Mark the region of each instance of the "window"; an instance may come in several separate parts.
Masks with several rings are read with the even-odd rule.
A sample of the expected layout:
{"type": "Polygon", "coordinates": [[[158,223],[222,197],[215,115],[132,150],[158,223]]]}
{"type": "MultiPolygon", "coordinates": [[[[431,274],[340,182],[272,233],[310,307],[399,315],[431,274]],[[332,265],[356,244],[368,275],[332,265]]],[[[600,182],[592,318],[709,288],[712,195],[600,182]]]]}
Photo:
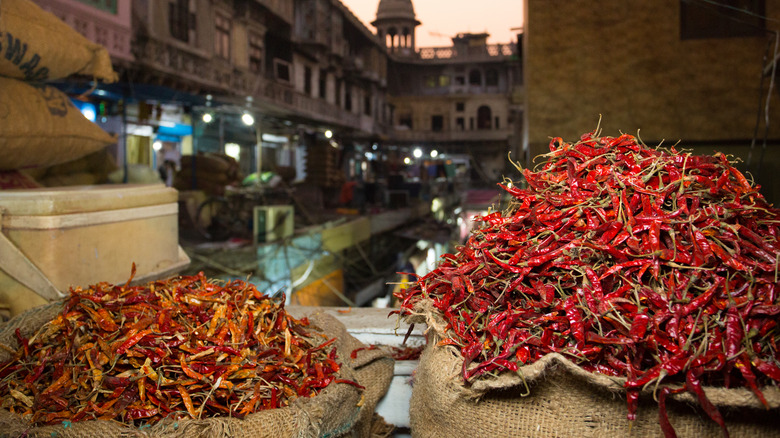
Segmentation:
{"type": "Polygon", "coordinates": [[[494,69],[488,69],[486,72],[485,80],[486,82],[486,86],[498,86],[499,82],[498,74],[498,70],[494,69]]]}
{"type": "Polygon", "coordinates": [[[172,37],[185,42],[189,42],[190,37],[189,34],[191,29],[194,29],[195,17],[189,9],[189,0],[173,0],[169,5],[169,13],[168,17],[169,23],[169,27],[172,37]]]}
{"type": "Polygon", "coordinates": [[[371,115],[371,96],[369,95],[365,95],[363,99],[363,111],[364,115],[371,115]]]}
{"type": "Polygon", "coordinates": [[[483,130],[486,129],[491,129],[491,111],[490,107],[482,105],[478,108],[477,115],[477,129],[483,130]]]}
{"type": "Polygon", "coordinates": [[[344,108],[345,110],[350,111],[352,110],[352,98],[351,85],[347,84],[345,87],[344,108]]]}
{"type": "Polygon", "coordinates": [[[231,26],[230,19],[219,13],[215,15],[215,55],[225,59],[230,59],[230,40],[231,26]]]}
{"type": "Polygon", "coordinates": [[[343,80],[339,79],[336,81],[335,88],[335,95],[336,105],[340,107],[342,100],[342,94],[341,96],[342,90],[342,81],[343,80]]]}
{"type": "Polygon", "coordinates": [[[482,80],[481,73],[480,71],[475,69],[476,70],[472,70],[469,74],[469,85],[472,85],[479,86],[482,84],[482,80]]]}
{"type": "Polygon", "coordinates": [[[327,95],[327,70],[322,69],[321,71],[320,69],[319,82],[319,96],[320,98],[325,99],[327,95]]]}
{"type": "Polygon", "coordinates": [[[291,68],[289,63],[283,60],[276,58],[278,59],[274,59],[274,67],[275,75],[276,79],[280,81],[289,83],[291,79],[291,68]]]}
{"type": "Polygon", "coordinates": [[[499,129],[499,118],[497,115],[494,119],[494,120],[495,126],[494,124],[495,129],[499,129]]]}
{"type": "Polygon", "coordinates": [[[404,126],[405,126],[410,129],[412,128],[412,117],[410,113],[405,114],[399,115],[399,125],[404,126]]]}
{"type": "Polygon", "coordinates": [[[465,85],[465,77],[461,75],[455,77],[455,85],[465,85]]]}
{"type": "Polygon", "coordinates": [[[455,108],[457,112],[463,112],[465,107],[465,106],[464,102],[456,102],[456,108],[455,108]]]}
{"type": "Polygon", "coordinates": [[[425,77],[425,88],[448,87],[450,84],[450,77],[447,75],[430,75],[425,77]]]}
{"type": "Polygon", "coordinates": [[[715,2],[680,0],[680,39],[724,38],[737,37],[764,36],[766,27],[764,18],[765,10],[765,0],[721,0],[715,2]]]}
{"type": "Polygon", "coordinates": [[[433,115],[431,119],[431,127],[432,131],[437,132],[439,132],[443,130],[443,116],[441,115],[433,115]]]}
{"type": "Polygon", "coordinates": [[[459,117],[457,118],[456,119],[456,124],[457,130],[462,131],[466,130],[465,129],[464,117],[459,117]]]}
{"type": "Polygon", "coordinates": [[[251,33],[249,37],[249,68],[251,72],[258,73],[262,72],[263,46],[262,41],[259,35],[251,33]]]}
{"type": "Polygon", "coordinates": [[[312,71],[311,67],[305,65],[304,70],[304,91],[307,96],[311,95],[312,93],[312,71]]]}

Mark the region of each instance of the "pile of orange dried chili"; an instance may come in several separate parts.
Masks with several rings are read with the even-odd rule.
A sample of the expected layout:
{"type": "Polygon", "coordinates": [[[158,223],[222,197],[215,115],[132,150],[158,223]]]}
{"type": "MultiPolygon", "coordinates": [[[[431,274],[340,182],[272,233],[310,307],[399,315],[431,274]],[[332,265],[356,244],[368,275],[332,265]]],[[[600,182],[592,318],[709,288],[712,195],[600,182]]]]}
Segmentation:
{"type": "Polygon", "coordinates": [[[60,314],[28,339],[16,332],[20,346],[12,360],[0,364],[0,394],[3,398],[3,407],[39,425],[94,419],[116,420],[136,426],[154,424],[162,419],[203,418],[226,416],[241,418],[253,412],[286,406],[295,398],[313,396],[334,381],[358,385],[335,377],[340,367],[332,339],[307,329],[308,319],[296,320],[285,311],[282,300],[276,301],[262,294],[251,284],[241,281],[222,283],[210,281],[202,274],[195,276],[178,277],[134,287],[100,283],[88,289],[73,288],[60,314]]]}
{"type": "Polygon", "coordinates": [[[780,383],[778,272],[780,256],[780,210],[773,208],[725,155],[703,156],[644,146],[635,136],[602,137],[593,131],[572,144],[555,137],[535,170],[522,170],[528,188],[519,188],[508,181],[500,185],[512,196],[508,209],[477,218],[479,226],[455,254],[446,254],[436,269],[396,296],[402,301],[400,315],[412,315],[420,301],[430,301],[446,324],[447,337],[440,343],[458,347],[464,358],[462,376],[466,382],[490,374],[515,370],[550,353],[561,353],[586,370],[625,378],[629,420],[635,420],[640,390],[645,387],[659,388],[659,421],[665,435],[675,435],[665,410],[665,399],[672,393],[688,391],[696,395],[706,413],[726,431],[722,413],[706,398],[702,386],[749,387],[764,405],[768,405],[760,388],[780,383]]]}

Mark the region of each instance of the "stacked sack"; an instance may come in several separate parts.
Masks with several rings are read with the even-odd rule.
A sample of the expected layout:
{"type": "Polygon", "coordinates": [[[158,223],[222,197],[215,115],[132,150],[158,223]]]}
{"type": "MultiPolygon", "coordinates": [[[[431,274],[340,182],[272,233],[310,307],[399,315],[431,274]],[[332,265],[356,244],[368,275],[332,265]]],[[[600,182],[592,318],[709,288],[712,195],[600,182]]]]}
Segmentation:
{"type": "Polygon", "coordinates": [[[214,195],[218,196],[224,194],[226,186],[239,186],[243,178],[240,171],[238,163],[235,159],[227,155],[212,153],[199,153],[195,155],[183,156],[181,160],[181,170],[175,175],[174,187],[180,191],[193,190],[200,190],[209,195],[214,195]]]}
{"type": "Polygon", "coordinates": [[[25,169],[44,168],[76,160],[98,151],[116,142],[116,138],[85,118],[64,93],[45,82],[75,76],[83,76],[109,83],[118,80],[106,48],[89,41],[54,15],[44,11],[30,0],[3,0],[0,4],[0,173],[9,174],[25,169]]]}

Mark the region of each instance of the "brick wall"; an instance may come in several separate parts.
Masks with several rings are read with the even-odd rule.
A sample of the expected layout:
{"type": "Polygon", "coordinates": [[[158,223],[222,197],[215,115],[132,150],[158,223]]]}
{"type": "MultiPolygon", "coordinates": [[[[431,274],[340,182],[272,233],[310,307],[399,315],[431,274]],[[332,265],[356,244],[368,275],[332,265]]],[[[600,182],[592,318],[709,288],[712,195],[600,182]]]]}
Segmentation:
{"type": "MultiPolygon", "coordinates": [[[[604,0],[597,2],[585,0],[525,0],[524,64],[526,99],[526,139],[530,158],[546,151],[550,137],[558,136],[573,142],[583,133],[593,130],[602,116],[601,126],[603,135],[638,134],[650,145],[665,139],[665,144],[681,143],[696,145],[696,152],[706,153],[727,143],[730,152],[746,159],[755,129],[760,96],[765,99],[769,77],[764,78],[764,91],[760,90],[761,73],[768,42],[774,40],[774,36],[685,40],[680,39],[680,5],[678,0],[604,0]]],[[[774,92],[770,114],[778,121],[773,128],[770,121],[770,139],[780,140],[780,94],[774,92]]],[[[780,169],[780,154],[766,151],[761,174],[770,169],[780,169]]],[[[767,16],[780,17],[780,0],[766,0],[767,16]]],[[[777,21],[767,20],[767,28],[778,29],[777,21]]],[[[775,186],[774,182],[764,177],[764,186],[775,186]]],[[[768,192],[780,192],[777,187],[767,187],[768,192]]],[[[754,149],[752,160],[755,165],[757,153],[754,149]]]]}

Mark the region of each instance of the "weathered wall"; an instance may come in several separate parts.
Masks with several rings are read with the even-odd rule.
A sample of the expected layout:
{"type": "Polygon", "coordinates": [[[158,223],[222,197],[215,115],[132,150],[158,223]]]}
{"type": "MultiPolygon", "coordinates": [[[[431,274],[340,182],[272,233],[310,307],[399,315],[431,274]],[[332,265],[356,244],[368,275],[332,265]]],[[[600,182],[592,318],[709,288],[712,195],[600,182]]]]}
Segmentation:
{"type": "MultiPolygon", "coordinates": [[[[649,145],[665,139],[665,143],[697,144],[696,153],[706,153],[727,143],[730,151],[746,160],[756,125],[760,97],[764,100],[769,80],[765,77],[764,90],[760,91],[761,75],[767,43],[775,38],[769,34],[765,37],[680,40],[680,4],[678,0],[607,0],[596,3],[586,0],[525,0],[524,64],[526,99],[526,142],[530,158],[546,151],[550,137],[562,137],[568,141],[576,141],[582,133],[594,130],[602,115],[602,135],[616,135],[622,132],[640,135],[649,145]]],[[[768,149],[762,169],[780,169],[780,155],[768,149]]],[[[766,0],[767,16],[780,16],[780,0],[766,0]]],[[[770,113],[776,121],[780,110],[780,96],[775,92],[770,113]]],[[[770,139],[780,140],[780,125],[770,123],[770,139]]],[[[777,21],[767,20],[768,29],[778,29],[777,21]]],[[[759,153],[753,150],[753,164],[759,153]]],[[[758,133],[764,134],[762,123],[758,133]]]]}

